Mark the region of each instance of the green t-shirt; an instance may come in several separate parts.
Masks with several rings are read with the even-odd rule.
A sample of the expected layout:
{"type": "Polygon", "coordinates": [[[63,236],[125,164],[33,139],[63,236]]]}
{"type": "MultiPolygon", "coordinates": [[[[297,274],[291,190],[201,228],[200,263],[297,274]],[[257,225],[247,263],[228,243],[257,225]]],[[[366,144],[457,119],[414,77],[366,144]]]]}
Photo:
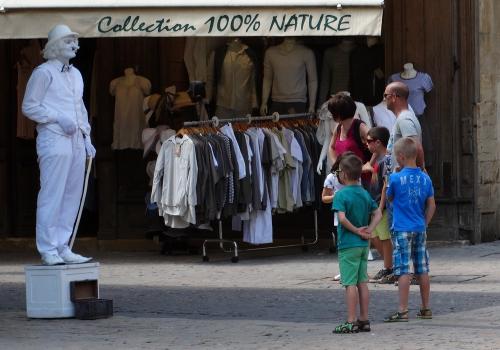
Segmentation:
{"type": "MultiPolygon", "coordinates": [[[[372,212],[377,209],[377,205],[368,192],[360,185],[349,185],[336,192],[335,194],[332,206],[332,210],[344,212],[347,219],[356,227],[360,227],[369,225],[372,212]]],[[[348,230],[339,223],[338,230],[338,250],[342,249],[356,247],[363,247],[368,246],[368,240],[362,239],[359,235],[348,230]]]]}

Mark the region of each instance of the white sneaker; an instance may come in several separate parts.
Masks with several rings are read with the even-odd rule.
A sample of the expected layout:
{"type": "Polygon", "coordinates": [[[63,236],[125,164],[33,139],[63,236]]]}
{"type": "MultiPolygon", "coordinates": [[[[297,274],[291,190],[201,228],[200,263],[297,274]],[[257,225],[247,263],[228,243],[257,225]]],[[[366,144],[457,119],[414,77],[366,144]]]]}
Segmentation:
{"type": "Polygon", "coordinates": [[[41,254],[41,260],[43,265],[51,266],[54,265],[60,265],[65,264],[65,261],[57,254],[51,254],[43,253],[45,254],[41,254]]]}
{"type": "Polygon", "coordinates": [[[367,259],[368,261],[372,261],[375,260],[371,251],[370,249],[369,251],[368,257],[367,259]]]}
{"type": "Polygon", "coordinates": [[[74,253],[69,250],[68,250],[61,254],[60,255],[64,263],[71,264],[78,264],[85,263],[93,259],[90,257],[85,257],[74,253]]]}

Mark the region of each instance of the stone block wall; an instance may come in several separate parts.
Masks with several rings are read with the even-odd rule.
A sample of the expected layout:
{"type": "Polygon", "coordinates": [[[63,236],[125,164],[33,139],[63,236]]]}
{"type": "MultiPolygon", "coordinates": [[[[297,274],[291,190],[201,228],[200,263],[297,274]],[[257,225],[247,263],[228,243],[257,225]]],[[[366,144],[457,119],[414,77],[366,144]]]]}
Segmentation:
{"type": "Polygon", "coordinates": [[[477,141],[476,149],[477,153],[477,203],[479,225],[475,227],[480,228],[482,241],[490,241],[500,238],[500,20],[500,1],[494,0],[479,0],[479,34],[478,39],[479,60],[478,64],[479,74],[479,101],[476,109],[477,141]]]}

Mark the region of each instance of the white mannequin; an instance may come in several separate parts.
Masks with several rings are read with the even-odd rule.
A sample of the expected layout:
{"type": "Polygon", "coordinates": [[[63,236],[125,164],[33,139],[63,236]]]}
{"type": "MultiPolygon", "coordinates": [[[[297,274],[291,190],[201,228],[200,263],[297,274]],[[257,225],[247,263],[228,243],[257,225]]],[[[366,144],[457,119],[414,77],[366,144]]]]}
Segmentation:
{"type": "Polygon", "coordinates": [[[247,50],[251,50],[238,37],[229,39],[226,43],[226,48],[222,47],[216,51],[212,52],[209,62],[209,67],[207,84],[206,88],[208,102],[215,98],[216,106],[215,114],[219,117],[227,118],[243,116],[252,112],[252,109],[258,109],[256,87],[255,81],[256,67],[247,50]],[[216,64],[223,64],[219,67],[215,67],[216,64]],[[216,71],[219,71],[219,76],[216,76],[216,71]]]}
{"type": "Polygon", "coordinates": [[[142,149],[141,133],[145,125],[142,106],[144,97],[150,94],[151,87],[151,83],[147,78],[137,75],[133,67],[128,67],[124,69],[124,75],[112,80],[109,87],[111,96],[115,96],[115,108],[113,130],[113,142],[111,146],[113,150],[134,149],[142,149]]]}
{"type": "Polygon", "coordinates": [[[341,41],[337,46],[331,47],[326,50],[323,55],[323,62],[321,72],[321,81],[319,97],[321,103],[328,100],[330,96],[340,91],[345,91],[349,90],[350,78],[349,79],[350,54],[355,49],[356,45],[354,41],[346,38],[341,41]]]}
{"type": "Polygon", "coordinates": [[[401,75],[402,78],[407,79],[412,79],[416,77],[417,73],[417,72],[414,68],[413,64],[409,62],[403,65],[403,70],[400,75],[401,75]]]}
{"type": "Polygon", "coordinates": [[[44,49],[44,56],[48,61],[35,68],[28,82],[22,106],[23,114],[37,123],[37,152],[40,171],[40,190],[38,195],[36,221],[36,238],[37,248],[45,265],[54,265],[68,263],[83,263],[92,259],[71,252],[68,245],[79,208],[83,188],[86,156],[94,158],[96,150],[91,144],[87,110],[83,102],[83,79],[78,69],[69,65],[70,59],[74,58],[78,49],[78,34],[71,31],[69,27],[60,24],[51,29],[48,35],[48,41],[44,49]]]}
{"type": "Polygon", "coordinates": [[[261,115],[268,115],[268,101],[273,89],[273,102],[304,102],[309,101],[308,112],[314,112],[318,85],[317,78],[316,64],[313,51],[297,43],[296,39],[286,37],[282,44],[269,48],[266,52],[264,63],[264,70],[262,100],[260,111],[261,115]],[[284,95],[293,94],[288,96],[277,96],[278,88],[283,90],[284,95]],[[297,90],[307,91],[307,95],[299,96],[301,93],[297,90]],[[285,72],[282,67],[288,68],[290,70],[285,72]],[[292,88],[294,91],[286,91],[292,88]],[[280,82],[280,86],[275,86],[280,82]],[[304,79],[307,75],[307,81],[304,79]]]}

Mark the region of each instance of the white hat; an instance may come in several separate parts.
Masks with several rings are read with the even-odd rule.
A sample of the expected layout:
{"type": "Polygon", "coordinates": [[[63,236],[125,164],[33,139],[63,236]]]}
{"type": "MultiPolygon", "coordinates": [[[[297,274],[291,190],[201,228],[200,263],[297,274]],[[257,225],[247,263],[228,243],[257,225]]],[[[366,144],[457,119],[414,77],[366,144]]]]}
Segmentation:
{"type": "Polygon", "coordinates": [[[156,153],[159,154],[163,142],[164,142],[176,134],[176,131],[172,129],[166,129],[161,131],[159,140],[158,141],[156,144],[156,153]]]}
{"type": "Polygon", "coordinates": [[[51,29],[48,34],[48,40],[47,45],[50,45],[55,42],[62,38],[70,36],[74,36],[78,37],[79,35],[78,33],[71,31],[71,29],[66,25],[62,24],[58,24],[51,29]]]}
{"type": "Polygon", "coordinates": [[[154,145],[158,138],[158,133],[156,129],[154,128],[145,128],[142,132],[142,142],[144,146],[143,157],[145,158],[150,151],[153,150],[154,145]]]}

